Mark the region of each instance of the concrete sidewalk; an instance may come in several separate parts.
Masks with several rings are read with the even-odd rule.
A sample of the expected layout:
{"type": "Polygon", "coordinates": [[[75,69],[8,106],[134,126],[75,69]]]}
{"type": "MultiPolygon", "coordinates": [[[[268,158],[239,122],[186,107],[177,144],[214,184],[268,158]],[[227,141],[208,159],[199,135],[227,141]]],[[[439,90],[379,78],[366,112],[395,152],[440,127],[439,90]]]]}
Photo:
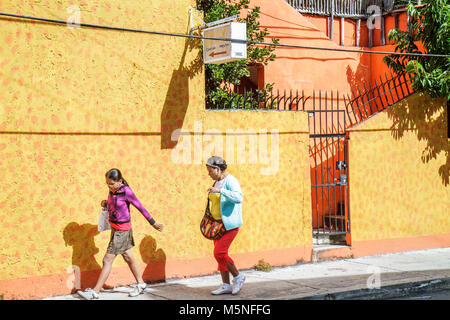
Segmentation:
{"type": "MultiPolygon", "coordinates": [[[[122,287],[109,291],[101,292],[100,299],[111,300],[283,300],[306,299],[386,299],[410,295],[429,290],[450,290],[450,248],[444,248],[424,250],[331,261],[327,261],[275,268],[268,272],[253,270],[244,270],[240,272],[246,275],[246,282],[241,292],[237,295],[212,296],[210,292],[220,286],[220,274],[182,279],[168,279],[165,283],[150,284],[142,295],[132,298],[128,297],[129,287],[122,287]]],[[[81,300],[77,294],[46,298],[45,300],[81,300]]]]}

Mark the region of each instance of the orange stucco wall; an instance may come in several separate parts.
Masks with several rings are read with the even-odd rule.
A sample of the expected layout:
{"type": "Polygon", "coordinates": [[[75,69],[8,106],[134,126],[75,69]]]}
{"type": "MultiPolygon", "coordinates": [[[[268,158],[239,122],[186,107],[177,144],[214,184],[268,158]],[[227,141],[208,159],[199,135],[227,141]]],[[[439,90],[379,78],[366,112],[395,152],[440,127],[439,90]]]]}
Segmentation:
{"type": "MultiPolygon", "coordinates": [[[[356,46],[357,30],[357,24],[355,19],[344,18],[344,46],[356,46]]],[[[329,36],[329,27],[328,23],[329,18],[321,16],[303,14],[311,23],[325,35],[329,36]]],[[[359,47],[368,47],[368,30],[366,26],[366,22],[363,20],[361,20],[360,25],[360,36],[359,47]]],[[[341,38],[340,31],[342,19],[338,18],[334,18],[333,23],[333,37],[332,41],[337,44],[341,44],[341,38]]]]}
{"type": "MultiPolygon", "coordinates": [[[[370,79],[369,67],[370,58],[360,53],[339,52],[307,49],[287,48],[279,47],[274,52],[277,58],[265,67],[264,74],[266,83],[275,83],[274,88],[282,90],[304,90],[305,94],[309,94],[314,90],[349,92],[351,87],[356,83],[370,79]]],[[[281,43],[286,44],[330,48],[341,48],[333,41],[329,40],[327,33],[318,26],[319,20],[311,20],[306,16],[301,15],[291,7],[285,1],[279,0],[272,1],[268,0],[255,0],[250,3],[261,7],[261,15],[260,22],[262,27],[266,27],[270,33],[270,37],[279,38],[281,43]]],[[[335,32],[339,32],[339,28],[335,28],[335,32]]]]}
{"type": "MultiPolygon", "coordinates": [[[[389,70],[382,60],[383,54],[374,54],[331,51],[322,51],[309,49],[281,48],[275,49],[276,59],[264,68],[264,79],[266,83],[275,83],[274,89],[282,90],[304,90],[307,95],[313,90],[332,91],[338,91],[345,95],[358,87],[362,87],[363,83],[373,82],[376,77],[377,81],[380,75],[389,74],[389,70]]],[[[390,30],[395,27],[394,14],[385,16],[385,28],[386,46],[381,46],[380,29],[374,29],[373,36],[373,47],[368,49],[368,36],[369,32],[365,21],[361,20],[360,33],[360,46],[356,48],[356,21],[351,19],[344,19],[344,46],[340,46],[340,18],[334,18],[333,40],[329,40],[328,18],[319,16],[302,14],[299,13],[282,0],[254,0],[250,3],[261,7],[261,26],[267,28],[270,33],[270,38],[279,38],[281,43],[296,45],[329,48],[346,48],[354,50],[394,51],[394,46],[389,44],[387,37],[390,30]]],[[[398,12],[399,26],[400,30],[406,30],[406,12],[398,12]]]]}
{"type": "MultiPolygon", "coordinates": [[[[214,153],[225,156],[229,164],[229,172],[238,178],[244,193],[244,224],[230,251],[239,268],[250,268],[262,258],[274,266],[311,261],[312,231],[308,117],[301,112],[207,111],[204,107],[204,73],[197,46],[185,39],[93,29],[72,29],[65,26],[1,18],[0,26],[0,166],[4,191],[0,197],[0,216],[2,220],[2,235],[0,239],[0,292],[5,298],[30,299],[69,293],[78,285],[83,288],[94,286],[110,234],[97,232],[99,203],[107,194],[103,174],[112,167],[119,167],[141,201],[159,222],[165,223],[165,233],[156,233],[133,208],[132,219],[136,246],[133,250],[146,280],[153,281],[169,278],[215,273],[217,267],[212,254],[212,243],[201,237],[198,226],[205,203],[205,190],[212,184],[204,167],[205,159],[214,153]]],[[[189,24],[187,10],[194,0],[137,2],[111,1],[18,1],[0,1],[0,11],[42,17],[68,19],[67,8],[75,4],[80,10],[82,22],[181,33],[186,33],[189,24]]],[[[281,89],[290,88],[348,91],[353,86],[370,79],[371,58],[365,55],[279,48],[277,52],[278,59],[265,69],[266,82],[275,82],[281,89]]],[[[281,38],[281,42],[330,47],[338,47],[308,19],[289,9],[284,1],[254,1],[262,7],[261,24],[269,26],[272,34],[281,38]]],[[[439,229],[412,229],[407,232],[390,231],[376,237],[376,228],[367,235],[361,233],[373,211],[356,216],[354,240],[356,248],[375,248],[370,243],[388,242],[394,237],[425,237],[429,244],[446,238],[445,220],[434,212],[432,218],[439,229]]],[[[134,281],[124,261],[118,258],[107,285],[127,284],[134,281]]],[[[424,166],[422,173],[437,169],[434,161],[424,166]]],[[[410,137],[402,148],[404,152],[417,142],[410,137]]],[[[358,212],[358,183],[352,209],[358,212]]],[[[448,190],[439,185],[434,199],[448,190]]],[[[383,136],[382,148],[391,142],[388,136],[383,136]]],[[[368,165],[354,160],[356,168],[368,165]]],[[[402,186],[394,185],[400,197],[402,186]]],[[[352,175],[353,181],[357,180],[356,170],[352,175]]],[[[443,209],[436,204],[435,212],[443,209]]],[[[389,223],[387,213],[382,218],[389,223]]]]}

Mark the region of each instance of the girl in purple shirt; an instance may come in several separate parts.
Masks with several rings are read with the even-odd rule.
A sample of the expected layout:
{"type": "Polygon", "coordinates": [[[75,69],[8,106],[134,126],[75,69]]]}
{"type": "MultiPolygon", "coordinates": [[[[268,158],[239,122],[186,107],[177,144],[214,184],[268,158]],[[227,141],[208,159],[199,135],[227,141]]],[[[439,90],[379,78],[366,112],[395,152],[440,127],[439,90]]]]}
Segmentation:
{"type": "Polygon", "coordinates": [[[154,228],[159,231],[163,231],[163,225],[156,222],[149,213],[139,201],[118,169],[111,169],[105,175],[107,185],[109,189],[108,200],[102,200],[101,206],[107,208],[109,215],[109,220],[111,227],[111,236],[106,255],[103,260],[103,267],[96,285],[93,289],[89,288],[84,291],[77,291],[82,298],[90,300],[95,299],[99,299],[99,293],[107,279],[111,270],[112,264],[117,255],[121,254],[138,282],[133,292],[129,296],[136,296],[144,291],[146,284],[143,280],[136,261],[131,251],[134,246],[134,242],[131,225],[129,204],[137,208],[150,224],[154,228]]]}

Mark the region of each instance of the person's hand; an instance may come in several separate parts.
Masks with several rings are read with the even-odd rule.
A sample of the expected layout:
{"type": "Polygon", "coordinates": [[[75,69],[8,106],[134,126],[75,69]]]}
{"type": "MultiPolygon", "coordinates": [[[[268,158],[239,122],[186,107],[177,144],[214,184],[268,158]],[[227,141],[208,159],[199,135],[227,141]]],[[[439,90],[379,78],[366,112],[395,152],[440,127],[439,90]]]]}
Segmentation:
{"type": "Polygon", "coordinates": [[[220,189],[219,188],[211,187],[208,189],[208,193],[220,193],[220,189]]]}
{"type": "Polygon", "coordinates": [[[101,206],[104,208],[107,207],[107,201],[106,200],[102,200],[101,202],[101,206]]]}
{"type": "Polygon", "coordinates": [[[159,231],[162,232],[164,226],[162,226],[164,225],[156,222],[152,225],[153,227],[154,228],[159,231]]]}

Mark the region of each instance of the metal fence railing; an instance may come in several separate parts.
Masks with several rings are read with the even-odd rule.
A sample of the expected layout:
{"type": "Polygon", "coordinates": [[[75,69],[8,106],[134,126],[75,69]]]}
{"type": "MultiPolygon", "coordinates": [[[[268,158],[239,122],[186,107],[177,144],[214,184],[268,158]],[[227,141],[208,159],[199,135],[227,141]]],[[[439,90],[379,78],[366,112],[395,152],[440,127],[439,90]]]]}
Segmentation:
{"type": "Polygon", "coordinates": [[[332,14],[337,17],[351,17],[360,18],[369,16],[366,9],[371,5],[376,5],[383,8],[383,0],[285,0],[295,9],[301,13],[324,15],[328,16],[332,14]]]}
{"type": "Polygon", "coordinates": [[[370,16],[371,14],[367,12],[367,8],[374,5],[379,7],[384,11],[390,11],[393,9],[397,9],[405,7],[410,2],[421,5],[421,0],[285,0],[295,9],[301,13],[313,14],[329,16],[332,15],[336,17],[341,17],[362,18],[370,16]]]}
{"type": "Polygon", "coordinates": [[[215,100],[214,104],[207,100],[206,105],[206,109],[211,110],[254,110],[262,111],[266,110],[283,111],[307,111],[314,110],[315,106],[323,104],[327,110],[327,105],[333,107],[332,101],[343,102],[334,105],[340,105],[340,109],[345,111],[345,115],[347,127],[351,127],[369,118],[377,113],[402,100],[414,93],[412,86],[412,78],[407,74],[394,75],[390,70],[389,75],[380,76],[371,82],[363,83],[362,87],[354,85],[351,89],[351,93],[347,94],[341,94],[337,93],[333,99],[327,96],[326,92],[314,91],[307,94],[303,91],[295,90],[252,90],[244,91],[240,94],[234,92],[224,93],[220,101],[215,100]]]}
{"type": "Polygon", "coordinates": [[[251,89],[247,91],[245,90],[240,94],[232,92],[226,93],[224,95],[220,100],[218,99],[211,101],[207,99],[206,104],[206,109],[213,110],[259,110],[261,111],[266,110],[289,111],[301,111],[305,110],[305,103],[310,98],[305,96],[304,92],[295,91],[264,90],[255,90],[251,89]]]}
{"type": "Polygon", "coordinates": [[[378,82],[375,78],[373,85],[371,83],[365,84],[362,90],[358,87],[354,90],[352,88],[352,97],[347,94],[347,99],[344,97],[346,107],[348,126],[351,127],[366,120],[381,111],[382,111],[408,97],[414,93],[414,89],[412,87],[412,80],[409,75],[405,73],[394,76],[391,71],[389,77],[386,73],[384,79],[380,76],[378,82]]]}
{"type": "Polygon", "coordinates": [[[406,7],[409,2],[413,3],[415,5],[421,5],[422,3],[422,1],[420,0],[395,0],[394,3],[393,8],[396,9],[400,9],[406,7]]]}

